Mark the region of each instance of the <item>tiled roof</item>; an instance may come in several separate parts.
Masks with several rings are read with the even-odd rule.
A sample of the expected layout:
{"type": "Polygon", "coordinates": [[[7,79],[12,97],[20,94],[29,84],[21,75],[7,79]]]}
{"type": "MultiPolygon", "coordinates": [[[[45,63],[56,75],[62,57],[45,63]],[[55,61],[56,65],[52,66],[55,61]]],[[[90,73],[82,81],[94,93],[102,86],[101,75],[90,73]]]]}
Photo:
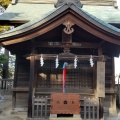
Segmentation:
{"type": "Polygon", "coordinates": [[[83,8],[82,9],[86,11],[92,15],[100,19],[101,20],[102,20],[108,23],[119,23],[120,25],[120,10],[118,9],[116,9],[112,6],[105,6],[107,7],[103,6],[83,6],[83,8]]]}
{"type": "Polygon", "coordinates": [[[56,8],[55,9],[53,4],[45,4],[47,5],[41,4],[27,4],[19,3],[15,5],[9,5],[7,9],[4,13],[4,14],[0,16],[0,20],[4,20],[15,21],[30,21],[40,17],[43,18],[48,14],[52,12],[50,11],[54,11],[56,8]]]}
{"type": "MultiPolygon", "coordinates": [[[[9,5],[9,6],[6,11],[5,11],[3,15],[0,16],[0,20],[15,21],[30,21],[36,19],[40,17],[43,18],[56,9],[54,6],[54,4],[36,4],[30,3],[32,4],[24,3],[18,3],[15,5],[9,5]]],[[[86,11],[96,17],[106,22],[111,23],[120,23],[120,10],[116,9],[112,6],[98,6],[92,5],[94,6],[88,5],[83,5],[83,8],[82,9],[86,11]]]]}

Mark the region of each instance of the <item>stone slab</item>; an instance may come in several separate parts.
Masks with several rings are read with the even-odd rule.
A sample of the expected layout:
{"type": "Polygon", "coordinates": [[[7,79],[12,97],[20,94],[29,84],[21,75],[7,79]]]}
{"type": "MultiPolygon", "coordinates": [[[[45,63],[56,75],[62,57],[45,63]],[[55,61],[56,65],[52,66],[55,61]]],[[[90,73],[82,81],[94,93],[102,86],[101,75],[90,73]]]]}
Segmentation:
{"type": "MultiPolygon", "coordinates": [[[[73,114],[73,117],[67,117],[70,118],[81,118],[81,115],[79,114],[73,114]]],[[[58,118],[60,117],[57,117],[57,114],[50,114],[50,118],[58,118]]],[[[60,118],[64,118],[66,117],[62,117],[60,118]]]]}
{"type": "Polygon", "coordinates": [[[62,117],[60,118],[49,118],[49,120],[82,120],[82,118],[75,118],[71,117],[65,118],[67,117],[62,117]]]}
{"type": "Polygon", "coordinates": [[[74,114],[73,117],[57,117],[57,114],[50,114],[49,120],[82,120],[82,119],[80,114],[74,114]]]}

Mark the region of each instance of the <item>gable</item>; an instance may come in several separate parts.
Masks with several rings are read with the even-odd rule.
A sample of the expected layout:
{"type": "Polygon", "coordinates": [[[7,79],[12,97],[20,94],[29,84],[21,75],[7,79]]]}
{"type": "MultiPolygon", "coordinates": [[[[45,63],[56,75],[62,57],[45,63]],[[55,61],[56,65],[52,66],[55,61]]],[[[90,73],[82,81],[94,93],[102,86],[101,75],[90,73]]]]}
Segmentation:
{"type": "Polygon", "coordinates": [[[63,22],[69,19],[69,20],[74,21],[74,24],[79,25],[77,26],[81,27],[91,33],[109,42],[115,43],[116,44],[120,44],[120,29],[118,29],[96,18],[87,13],[73,5],[72,4],[69,8],[67,5],[65,5],[59,8],[47,17],[41,20],[37,20],[29,22],[19,27],[14,29],[11,31],[0,36],[0,41],[1,39],[2,44],[6,45],[10,44],[14,44],[18,42],[22,42],[28,40],[29,40],[45,33],[62,24],[63,24],[63,22]]]}

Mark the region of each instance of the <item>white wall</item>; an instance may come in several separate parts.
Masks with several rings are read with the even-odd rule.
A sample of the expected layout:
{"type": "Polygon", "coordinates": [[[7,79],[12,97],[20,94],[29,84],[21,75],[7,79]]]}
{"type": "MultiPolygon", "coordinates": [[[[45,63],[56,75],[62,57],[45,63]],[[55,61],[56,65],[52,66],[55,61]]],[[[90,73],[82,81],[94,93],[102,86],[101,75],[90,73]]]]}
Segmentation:
{"type": "Polygon", "coordinates": [[[117,2],[118,9],[120,10],[120,0],[116,0],[117,2]]]}
{"type": "MultiPolygon", "coordinates": [[[[120,56],[119,58],[115,58],[115,76],[119,75],[120,73],[120,56]]],[[[118,80],[118,77],[116,77],[116,84],[118,80]]]]}

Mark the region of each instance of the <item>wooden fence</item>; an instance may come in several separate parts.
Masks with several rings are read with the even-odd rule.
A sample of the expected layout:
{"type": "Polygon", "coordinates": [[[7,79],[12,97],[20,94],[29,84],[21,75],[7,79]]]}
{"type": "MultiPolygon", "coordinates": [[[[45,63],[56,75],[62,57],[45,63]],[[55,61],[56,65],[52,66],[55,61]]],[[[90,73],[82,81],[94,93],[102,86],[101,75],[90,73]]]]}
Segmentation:
{"type": "Polygon", "coordinates": [[[97,99],[84,99],[84,120],[88,119],[89,120],[99,120],[99,99],[95,98],[97,99]]]}
{"type": "MultiPolygon", "coordinates": [[[[33,102],[32,106],[33,104],[32,111],[32,120],[48,120],[50,115],[50,98],[46,97],[38,98],[33,97],[33,102]]],[[[79,110],[81,111],[81,116],[83,120],[99,120],[99,99],[85,99],[81,100],[83,103],[83,105],[79,107],[83,109],[79,110]]]]}
{"type": "Polygon", "coordinates": [[[32,118],[46,119],[44,120],[48,119],[48,117],[50,114],[50,104],[48,104],[48,102],[49,98],[45,97],[46,98],[34,98],[33,96],[33,101],[32,114],[32,118]]]}

